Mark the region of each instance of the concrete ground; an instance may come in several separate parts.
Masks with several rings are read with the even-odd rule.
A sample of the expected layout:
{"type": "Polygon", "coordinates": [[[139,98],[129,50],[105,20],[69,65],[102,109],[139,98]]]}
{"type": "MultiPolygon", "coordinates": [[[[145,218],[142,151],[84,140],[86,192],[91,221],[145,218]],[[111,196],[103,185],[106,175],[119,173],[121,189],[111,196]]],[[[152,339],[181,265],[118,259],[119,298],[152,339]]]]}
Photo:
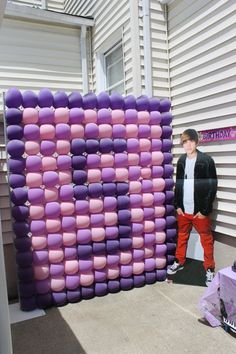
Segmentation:
{"type": "Polygon", "coordinates": [[[116,294],[110,294],[104,297],[100,297],[74,304],[69,304],[60,308],[52,308],[46,311],[46,316],[18,323],[12,325],[12,333],[14,354],[78,354],[82,353],[93,354],[173,354],[194,353],[215,354],[229,354],[236,353],[236,337],[225,332],[222,328],[213,328],[203,321],[197,307],[200,298],[204,291],[203,287],[181,285],[162,282],[125,292],[123,291],[116,294]]]}

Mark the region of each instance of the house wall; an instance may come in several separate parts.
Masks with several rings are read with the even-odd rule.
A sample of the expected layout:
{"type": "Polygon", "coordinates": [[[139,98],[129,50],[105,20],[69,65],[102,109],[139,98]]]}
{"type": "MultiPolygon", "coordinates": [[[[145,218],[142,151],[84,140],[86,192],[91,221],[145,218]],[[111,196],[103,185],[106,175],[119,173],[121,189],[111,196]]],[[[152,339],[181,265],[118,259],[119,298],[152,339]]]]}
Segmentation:
{"type": "MultiPolygon", "coordinates": [[[[48,10],[60,12],[64,12],[64,0],[47,0],[46,7],[48,10]]],[[[42,2],[42,0],[11,0],[11,3],[19,4],[25,6],[36,7],[41,8],[42,2]]]]}
{"type": "MultiPolygon", "coordinates": [[[[173,115],[174,165],[183,150],[179,144],[179,135],[185,128],[193,128],[200,130],[236,126],[235,116],[236,110],[235,102],[236,98],[235,88],[236,62],[236,2],[232,0],[220,0],[216,1],[204,0],[189,1],[185,0],[175,0],[168,6],[168,30],[170,69],[171,99],[173,107],[173,115]]],[[[216,236],[216,263],[221,266],[231,264],[235,257],[236,237],[236,187],[235,178],[236,156],[236,141],[222,141],[200,145],[199,150],[208,153],[215,159],[219,181],[219,185],[213,213],[213,226],[216,236]]]]}

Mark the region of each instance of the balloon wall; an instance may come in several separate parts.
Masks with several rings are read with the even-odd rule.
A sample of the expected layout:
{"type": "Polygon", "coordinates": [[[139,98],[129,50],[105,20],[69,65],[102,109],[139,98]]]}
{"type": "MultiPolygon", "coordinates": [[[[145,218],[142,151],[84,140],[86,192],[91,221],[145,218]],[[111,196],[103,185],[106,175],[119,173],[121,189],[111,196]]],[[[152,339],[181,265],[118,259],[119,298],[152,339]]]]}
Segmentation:
{"type": "Polygon", "coordinates": [[[21,308],[27,311],[37,308],[45,308],[52,305],[56,306],[130,289],[165,280],[167,266],[174,258],[176,232],[173,202],[173,171],[171,150],[172,144],[170,101],[166,99],[127,96],[123,97],[115,93],[110,96],[104,92],[97,95],[90,93],[82,97],[79,92],[72,92],[69,96],[62,92],[57,92],[53,95],[49,89],[42,89],[37,96],[32,90],[21,93],[18,89],[11,88],[5,95],[5,113],[8,160],[9,182],[11,193],[13,228],[15,235],[16,258],[21,308]]]}

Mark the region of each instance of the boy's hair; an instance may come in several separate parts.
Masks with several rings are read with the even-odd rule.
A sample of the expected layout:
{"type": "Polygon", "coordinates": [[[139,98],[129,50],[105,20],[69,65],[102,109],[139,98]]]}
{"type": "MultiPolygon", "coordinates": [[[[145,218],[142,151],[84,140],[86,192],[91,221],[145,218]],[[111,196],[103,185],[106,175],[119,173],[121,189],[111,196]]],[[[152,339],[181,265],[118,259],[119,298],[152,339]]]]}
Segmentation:
{"type": "Polygon", "coordinates": [[[197,145],[199,141],[199,137],[197,131],[194,129],[186,129],[181,135],[181,143],[182,145],[185,141],[190,140],[195,141],[197,145]]]}

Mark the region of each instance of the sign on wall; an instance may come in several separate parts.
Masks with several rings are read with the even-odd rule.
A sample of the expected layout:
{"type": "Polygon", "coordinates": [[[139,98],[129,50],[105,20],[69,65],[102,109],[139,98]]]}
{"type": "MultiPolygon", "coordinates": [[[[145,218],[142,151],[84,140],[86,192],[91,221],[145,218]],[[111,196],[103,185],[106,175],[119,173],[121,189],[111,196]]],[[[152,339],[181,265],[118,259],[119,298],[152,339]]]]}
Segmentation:
{"type": "Polygon", "coordinates": [[[228,127],[215,129],[200,131],[199,134],[199,141],[202,143],[218,141],[232,140],[236,140],[236,126],[232,127],[228,127]]]}

